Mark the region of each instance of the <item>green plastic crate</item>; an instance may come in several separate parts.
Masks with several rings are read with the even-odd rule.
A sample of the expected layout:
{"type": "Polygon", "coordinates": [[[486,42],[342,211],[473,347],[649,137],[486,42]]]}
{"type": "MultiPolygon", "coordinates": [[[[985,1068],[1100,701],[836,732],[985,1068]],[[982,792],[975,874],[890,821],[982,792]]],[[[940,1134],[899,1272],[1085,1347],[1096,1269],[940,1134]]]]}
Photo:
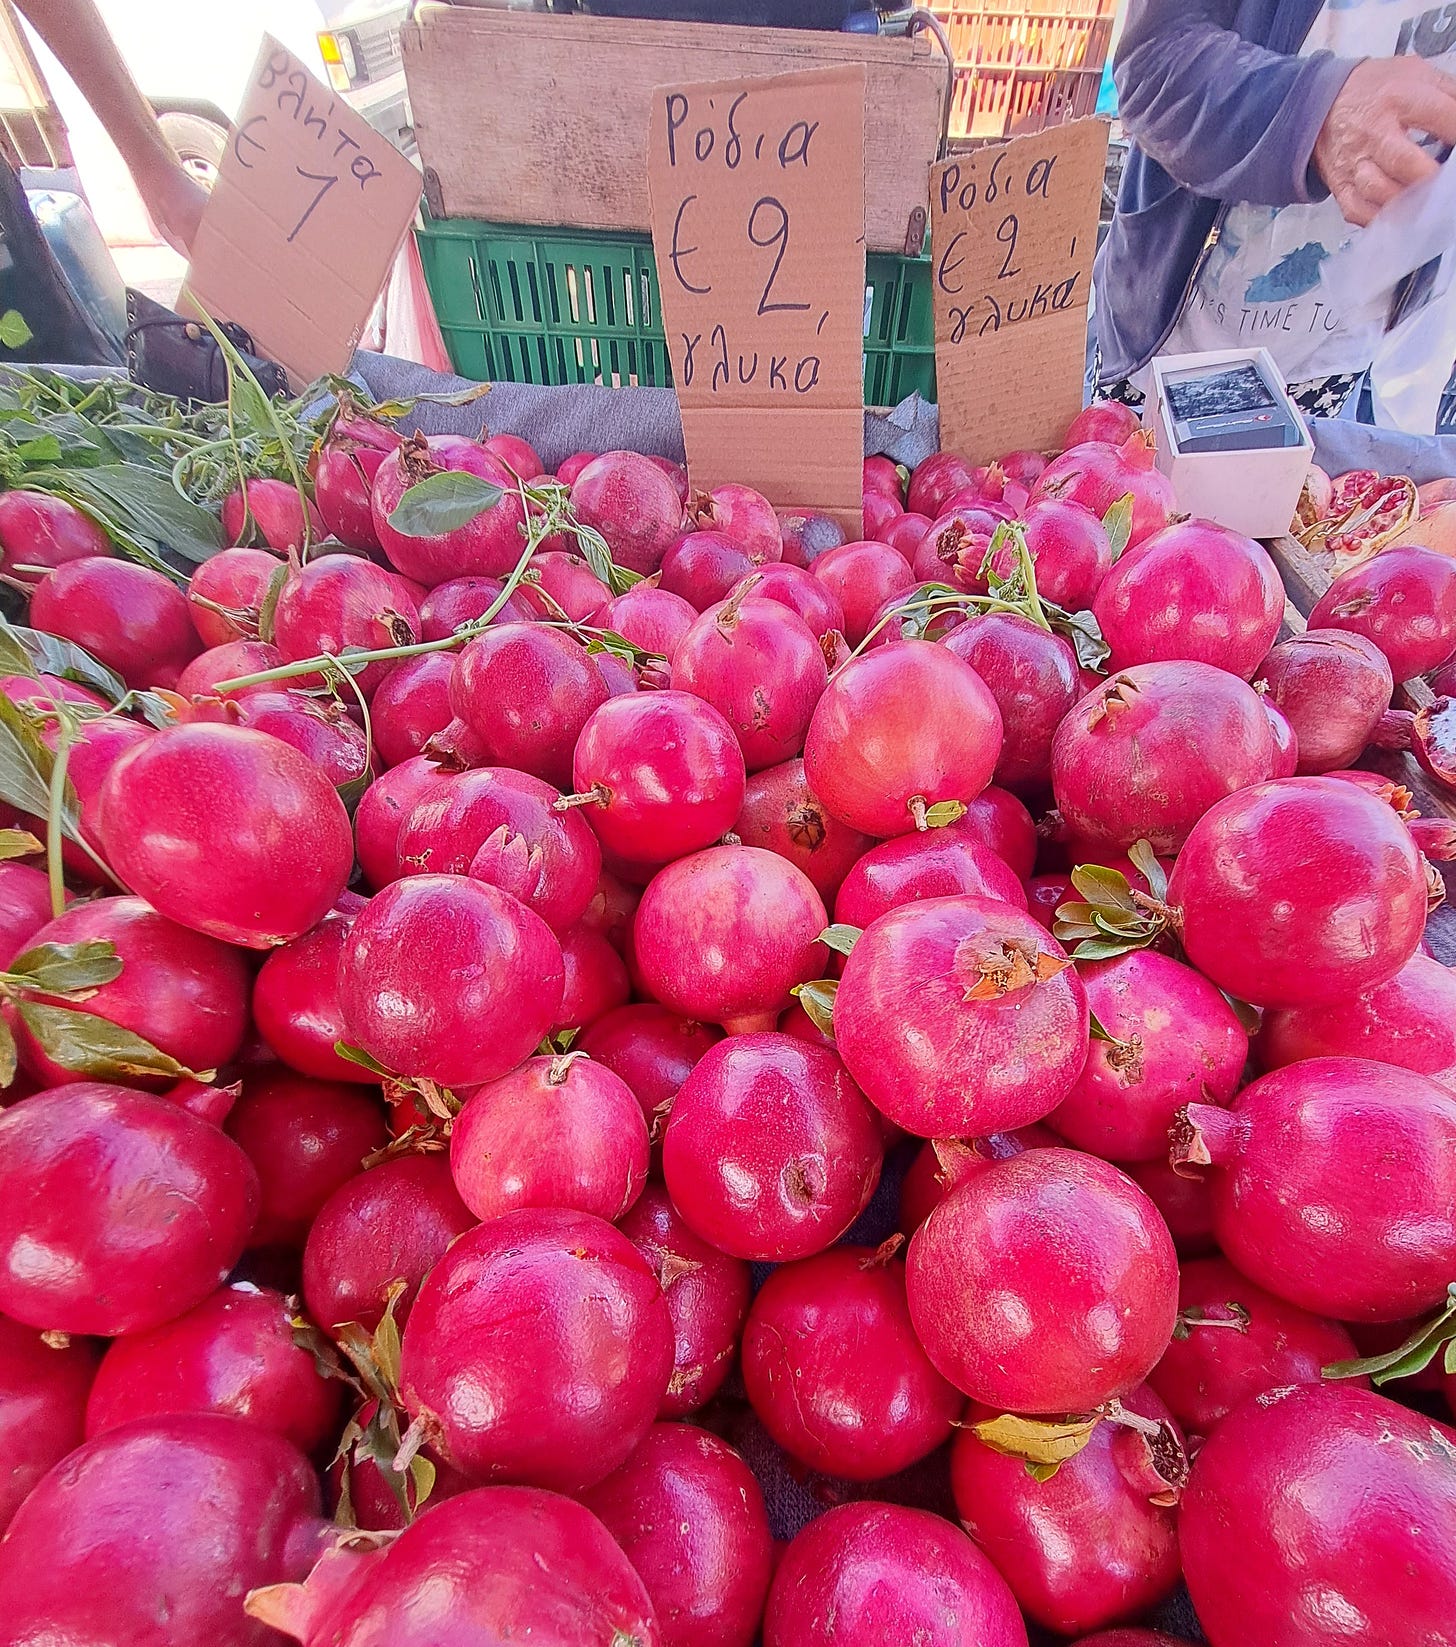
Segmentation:
{"type": "MultiPolygon", "coordinates": [[[[474,380],[536,383],[670,386],[673,379],[661,320],[657,275],[650,236],[491,224],[478,220],[425,218],[416,235],[438,322],[455,371],[474,380]]],[[[872,253],[867,256],[865,320],[865,404],[891,406],[914,391],[935,399],[934,339],[928,259],[872,253]]]]}

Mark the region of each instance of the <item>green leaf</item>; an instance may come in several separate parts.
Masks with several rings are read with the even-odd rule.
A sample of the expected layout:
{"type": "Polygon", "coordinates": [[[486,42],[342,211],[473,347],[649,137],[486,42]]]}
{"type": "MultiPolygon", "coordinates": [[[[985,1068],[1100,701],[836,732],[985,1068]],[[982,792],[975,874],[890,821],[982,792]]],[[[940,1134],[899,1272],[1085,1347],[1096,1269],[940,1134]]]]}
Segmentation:
{"type": "Polygon", "coordinates": [[[0,655],[7,664],[16,652],[25,657],[31,666],[27,673],[43,673],[62,678],[94,689],[114,705],[127,696],[129,690],[121,677],[75,643],[42,630],[12,625],[0,616],[0,655]]]}
{"type": "Polygon", "coordinates": [[[958,821],[967,814],[968,809],[964,802],[957,800],[949,800],[931,804],[926,810],[925,817],[927,828],[933,829],[946,827],[958,821]]]}
{"type": "Polygon", "coordinates": [[[423,1507],[433,1491],[436,1481],[437,1472],[432,1462],[421,1453],[416,1453],[410,1460],[408,1468],[415,1490],[414,1508],[416,1513],[423,1507]]]}
{"type": "Polygon", "coordinates": [[[19,443],[15,450],[15,456],[23,462],[32,463],[57,463],[63,458],[63,448],[60,438],[52,433],[19,443]]]}
{"type": "Polygon", "coordinates": [[[122,972],[123,964],[110,940],[91,940],[73,944],[41,943],[28,950],[9,963],[5,970],[10,975],[25,979],[28,987],[47,994],[58,994],[76,991],[92,991],[115,980],[122,972]]]}
{"type": "Polygon", "coordinates": [[[334,1052],[340,1057],[385,1079],[394,1080],[393,1073],[362,1049],[341,1040],[334,1042],[334,1052]]]}
{"type": "Polygon", "coordinates": [[[1095,1013],[1089,1010],[1089,1026],[1091,1039],[1115,1045],[1118,1044],[1117,1038],[1110,1034],[1098,1019],[1095,1013]]]}
{"type": "Polygon", "coordinates": [[[163,569],[176,579],[179,575],[160,558],[164,548],[198,564],[225,547],[220,522],[212,513],[179,494],[169,475],[130,463],[93,467],[38,470],[26,475],[27,486],[62,497],[95,519],[121,548],[155,569],[163,569]]]}
{"type": "Polygon", "coordinates": [[[0,799],[30,816],[45,818],[50,805],[49,780],[52,764],[51,753],[42,742],[32,720],[7,696],[0,692],[0,799]]]}
{"type": "Polygon", "coordinates": [[[1089,961],[1111,959],[1135,949],[1146,947],[1146,941],[1134,940],[1123,942],[1097,939],[1082,941],[1071,953],[1071,958],[1075,961],[1089,961]]]}
{"type": "Polygon", "coordinates": [[[290,569],[286,561],[281,563],[270,576],[259,610],[258,632],[260,641],[271,645],[274,638],[276,612],[279,600],[288,579],[290,569]]]}
{"type": "Polygon", "coordinates": [[[17,1067],[17,1051],[13,1033],[4,1019],[0,1017],[0,1086],[9,1086],[15,1078],[17,1067]]]}
{"type": "Polygon", "coordinates": [[[33,333],[22,315],[14,308],[0,314],[0,345],[12,350],[19,350],[32,340],[33,333]]]}
{"type": "MultiPolygon", "coordinates": [[[[1096,1415],[1058,1420],[1033,1419],[1012,1414],[1004,1414],[970,1425],[972,1433],[987,1447],[1000,1454],[1021,1459],[1050,1473],[1086,1447],[1100,1420],[1096,1415]]],[[[1047,1479],[1043,1473],[1036,1479],[1047,1479]]]]}
{"type": "Polygon", "coordinates": [[[1125,550],[1130,539],[1133,522],[1134,498],[1133,493],[1126,493],[1110,506],[1103,518],[1103,524],[1111,543],[1113,560],[1117,560],[1125,550]]]}
{"type": "Polygon", "coordinates": [[[1053,631],[1061,635],[1071,643],[1081,668],[1100,672],[1110,654],[1110,647],[1103,637],[1096,616],[1091,611],[1069,612],[1042,597],[1043,611],[1053,631]]]}
{"type": "Polygon", "coordinates": [[[28,831],[17,828],[0,828],[0,861],[6,861],[21,857],[31,856],[44,851],[44,844],[28,831]]]}
{"type": "Polygon", "coordinates": [[[820,933],[817,940],[841,955],[848,956],[862,934],[862,929],[848,924],[837,923],[830,926],[820,933]]]}
{"type": "Polygon", "coordinates": [[[1148,840],[1140,839],[1129,849],[1128,857],[1148,883],[1152,897],[1161,902],[1165,899],[1167,891],[1167,877],[1148,840]]]}
{"type": "Polygon", "coordinates": [[[1070,877],[1073,886],[1095,910],[1102,912],[1113,909],[1136,913],[1137,907],[1133,900],[1129,883],[1121,872],[1099,865],[1083,865],[1073,869],[1070,877]]]}
{"type": "Polygon", "coordinates": [[[421,538],[435,536],[463,526],[499,503],[504,494],[502,488],[479,477],[462,471],[444,470],[428,476],[405,491],[388,517],[389,524],[402,535],[421,538]]]}
{"type": "Polygon", "coordinates": [[[836,980],[826,979],[804,983],[793,987],[791,992],[799,1001],[806,1015],[823,1034],[833,1037],[833,1011],[839,985],[836,980]]]}
{"type": "Polygon", "coordinates": [[[1394,1349],[1379,1355],[1329,1364],[1321,1370],[1327,1379],[1369,1376],[1377,1388],[1391,1381],[1415,1375],[1424,1370],[1445,1346],[1447,1369],[1453,1357],[1449,1347],[1456,1338],[1456,1282],[1448,1286],[1447,1302],[1431,1320],[1420,1326],[1401,1344],[1394,1349]]]}
{"type": "Polygon", "coordinates": [[[175,1079],[200,1076],[131,1031],[84,1011],[23,1000],[16,1003],[20,1016],[47,1058],[72,1073],[104,1081],[125,1081],[134,1076],[159,1076],[175,1079]]]}

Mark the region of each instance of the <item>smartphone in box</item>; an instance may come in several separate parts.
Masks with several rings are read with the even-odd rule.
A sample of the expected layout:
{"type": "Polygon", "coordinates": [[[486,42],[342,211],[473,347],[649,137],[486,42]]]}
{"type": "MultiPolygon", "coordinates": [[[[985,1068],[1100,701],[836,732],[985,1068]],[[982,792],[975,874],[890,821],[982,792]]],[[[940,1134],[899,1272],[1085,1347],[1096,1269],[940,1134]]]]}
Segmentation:
{"type": "Polygon", "coordinates": [[[1165,373],[1162,380],[1169,421],[1180,453],[1205,453],[1300,446],[1305,441],[1300,417],[1280,385],[1268,382],[1258,362],[1248,359],[1186,368],[1165,373]]]}

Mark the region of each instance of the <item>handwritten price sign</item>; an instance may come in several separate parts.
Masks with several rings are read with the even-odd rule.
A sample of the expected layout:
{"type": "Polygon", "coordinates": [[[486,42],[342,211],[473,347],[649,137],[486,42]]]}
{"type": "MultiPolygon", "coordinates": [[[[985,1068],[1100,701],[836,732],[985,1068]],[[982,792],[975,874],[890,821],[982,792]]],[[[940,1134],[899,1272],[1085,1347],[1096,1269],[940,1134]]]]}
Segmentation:
{"type": "Polygon", "coordinates": [[[863,431],[864,199],[863,65],[661,89],[654,93],[649,148],[651,212],[662,305],[693,483],[705,490],[730,479],[753,485],[777,505],[825,510],[860,535],[863,431]]]}
{"type": "Polygon", "coordinates": [[[261,351],[277,360],[300,382],[344,369],[419,201],[420,176],[410,162],[277,42],[266,35],[198,233],[184,293],[212,315],[244,325],[261,351]]]}
{"type": "Polygon", "coordinates": [[[1108,132],[1106,122],[1087,119],[938,162],[931,176],[931,249],[941,444],[983,462],[1013,449],[1053,449],[1081,404],[1089,291],[1108,132]]]}

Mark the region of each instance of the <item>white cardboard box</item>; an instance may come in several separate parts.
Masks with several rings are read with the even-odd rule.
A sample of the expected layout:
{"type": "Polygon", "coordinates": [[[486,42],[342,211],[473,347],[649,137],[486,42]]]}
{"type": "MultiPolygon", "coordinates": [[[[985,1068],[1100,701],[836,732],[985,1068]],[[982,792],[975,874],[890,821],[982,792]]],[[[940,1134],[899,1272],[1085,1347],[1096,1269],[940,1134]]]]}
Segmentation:
{"type": "Polygon", "coordinates": [[[1282,393],[1283,378],[1267,349],[1231,350],[1157,357],[1152,363],[1152,388],[1144,423],[1156,433],[1156,465],[1172,481],[1179,510],[1196,517],[1208,519],[1256,538],[1270,538],[1288,534],[1303,483],[1315,453],[1305,420],[1290,403],[1304,440],[1297,446],[1212,452],[1180,453],[1164,391],[1164,374],[1199,366],[1215,366],[1255,360],[1267,382],[1282,393]]]}

